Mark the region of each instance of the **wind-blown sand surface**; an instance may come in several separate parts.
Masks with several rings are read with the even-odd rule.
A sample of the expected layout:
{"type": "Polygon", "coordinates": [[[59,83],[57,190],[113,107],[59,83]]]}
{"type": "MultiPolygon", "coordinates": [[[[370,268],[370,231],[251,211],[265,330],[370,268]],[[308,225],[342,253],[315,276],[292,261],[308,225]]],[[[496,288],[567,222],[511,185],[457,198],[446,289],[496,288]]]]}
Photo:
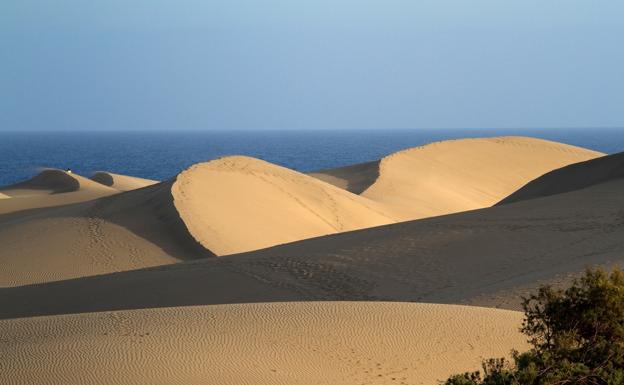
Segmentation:
{"type": "Polygon", "coordinates": [[[538,177],[558,167],[598,157],[600,153],[536,139],[511,137],[443,142],[400,152],[375,162],[313,173],[316,178],[249,157],[228,157],[196,165],[172,180],[161,183],[101,172],[91,180],[57,170],[48,170],[28,182],[0,190],[9,199],[0,199],[0,374],[3,384],[370,384],[434,384],[454,373],[478,369],[482,358],[506,356],[512,348],[526,349],[525,339],[518,331],[523,315],[512,311],[462,306],[380,301],[401,301],[475,304],[517,309],[520,295],[544,282],[565,282],[589,264],[624,263],[624,182],[621,171],[622,155],[609,156],[570,166],[538,177]],[[393,222],[492,205],[526,184],[506,205],[399,223],[393,222]]]}
{"type": "Polygon", "coordinates": [[[554,170],[530,182],[501,201],[499,204],[504,204],[558,194],[581,189],[624,177],[624,153],[618,153],[583,162],[577,163],[554,170]]]}
{"type": "Polygon", "coordinates": [[[0,290],[0,317],[6,317],[169,306],[248,302],[320,300],[385,300],[448,303],[467,303],[518,309],[519,295],[547,281],[565,279],[591,265],[624,262],[624,179],[618,179],[576,191],[458,214],[401,223],[311,239],[248,253],[182,263],[150,269],[132,271],[53,283],[0,290]]]}
{"type": "Polygon", "coordinates": [[[175,206],[189,231],[198,242],[217,255],[222,255],[264,248],[275,245],[333,233],[380,225],[395,222],[377,204],[309,176],[250,157],[232,156],[193,166],[180,174],[172,187],[175,206]]]}
{"type": "Polygon", "coordinates": [[[33,178],[27,181],[6,187],[0,188],[0,194],[16,199],[7,199],[0,201],[0,215],[31,209],[64,205],[92,200],[102,197],[119,193],[119,191],[92,181],[76,174],[54,169],[46,169],[33,178]]]}
{"type": "Polygon", "coordinates": [[[127,191],[134,190],[159,183],[158,181],[124,175],[117,174],[109,172],[104,172],[100,171],[92,175],[90,179],[106,186],[108,186],[120,191],[127,191]]]}
{"type": "Polygon", "coordinates": [[[395,303],[377,303],[310,302],[230,305],[140,310],[20,319],[0,321],[3,384],[162,384],[201,385],[328,384],[435,384],[450,374],[479,368],[481,358],[507,356],[511,349],[526,349],[525,337],[518,332],[522,315],[516,312],[463,306],[395,303]]]}
{"type": "Polygon", "coordinates": [[[374,170],[376,163],[371,163],[333,170],[320,171],[312,174],[340,187],[353,184],[358,186],[357,191],[368,185],[361,195],[384,205],[398,220],[408,220],[441,215],[487,207],[495,204],[528,182],[551,170],[605,155],[598,152],[565,144],[528,137],[497,137],[493,138],[461,139],[438,142],[397,152],[381,159],[378,165],[378,170],[374,170]]]}
{"type": "MultiPolygon", "coordinates": [[[[170,243],[166,232],[172,232],[187,245],[197,243],[207,250],[199,255],[227,255],[335,233],[382,225],[419,217],[470,208],[499,200],[512,187],[524,183],[555,166],[599,155],[595,152],[535,139],[508,138],[458,140],[439,143],[397,153],[383,159],[380,164],[381,174],[377,177],[377,162],[329,171],[333,178],[345,178],[349,190],[358,191],[374,180],[371,186],[359,196],[309,176],[256,159],[245,157],[228,157],[196,165],[180,174],[176,179],[144,192],[130,191],[131,197],[118,196],[96,204],[41,213],[30,212],[20,217],[0,217],[0,240],[11,240],[0,254],[0,261],[12,260],[7,266],[23,266],[16,270],[8,269],[0,279],[0,285],[16,285],[145,267],[195,257],[177,250],[172,256],[168,249],[177,247],[169,245],[162,251],[154,250],[154,244],[170,243]],[[103,205],[126,219],[97,215],[103,205]],[[82,260],[61,255],[66,248],[71,253],[83,253],[82,260]],[[35,234],[41,234],[40,243],[29,242],[35,234]],[[153,215],[160,210],[168,213],[164,216],[153,215]],[[20,268],[29,273],[20,278],[20,268]],[[41,262],[44,257],[47,262],[44,270],[41,262]],[[26,254],[28,259],[16,263],[26,254]],[[157,198],[150,191],[159,191],[157,198]],[[167,223],[165,232],[162,223],[167,223]]],[[[59,170],[48,170],[28,182],[5,189],[3,194],[20,196],[20,200],[3,200],[0,204],[0,213],[9,213],[45,206],[63,205],[115,194],[120,190],[154,187],[154,181],[101,172],[93,176],[99,183],[59,170]]],[[[197,256],[198,244],[190,248],[197,256]]]]}
{"type": "Polygon", "coordinates": [[[177,262],[184,259],[204,257],[213,255],[198,245],[188,233],[174,208],[170,182],[151,186],[138,190],[78,204],[26,211],[0,216],[0,286],[16,286],[141,268],[177,262]]]}

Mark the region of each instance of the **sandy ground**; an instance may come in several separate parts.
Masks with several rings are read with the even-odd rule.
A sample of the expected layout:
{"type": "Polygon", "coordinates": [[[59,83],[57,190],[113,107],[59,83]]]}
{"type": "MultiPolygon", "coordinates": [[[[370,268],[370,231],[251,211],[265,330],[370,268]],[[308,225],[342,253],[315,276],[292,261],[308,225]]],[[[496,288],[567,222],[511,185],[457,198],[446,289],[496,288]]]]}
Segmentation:
{"type": "Polygon", "coordinates": [[[110,312],[50,317],[40,317],[0,321],[3,384],[159,384],[202,385],[327,384],[435,384],[452,374],[478,368],[482,358],[507,356],[511,349],[525,349],[525,337],[518,332],[522,316],[518,312],[462,306],[394,303],[307,302],[210,306],[110,312]]]}
{"type": "Polygon", "coordinates": [[[0,215],[0,266],[0,286],[16,286],[141,268],[177,262],[189,258],[212,256],[209,252],[202,248],[190,237],[173,206],[170,183],[163,183],[137,190],[77,204],[0,215]]]}
{"type": "Polygon", "coordinates": [[[560,279],[583,270],[587,265],[622,263],[624,254],[624,178],[573,192],[463,213],[326,236],[248,253],[181,263],[173,265],[47,284],[0,290],[0,317],[67,313],[166,306],[251,302],[318,300],[387,300],[420,302],[484,304],[513,309],[518,309],[519,295],[543,282],[560,279]]]}
{"type": "Polygon", "coordinates": [[[29,181],[0,190],[0,382],[10,384],[433,384],[453,373],[478,369],[481,358],[505,356],[513,348],[526,349],[525,338],[518,333],[522,315],[512,311],[455,305],[471,304],[518,309],[519,297],[543,283],[565,284],[589,264],[609,266],[624,260],[624,180],[621,173],[622,155],[597,158],[600,153],[545,141],[514,137],[443,142],[400,152],[375,162],[305,175],[249,157],[229,157],[193,166],[172,180],[159,183],[102,172],[94,180],[50,169],[29,181]],[[424,219],[395,222],[493,205],[520,188],[512,203],[424,219]],[[542,176],[555,168],[587,160],[542,176]]]}
{"type": "Polygon", "coordinates": [[[108,186],[120,191],[127,191],[134,190],[159,183],[158,181],[124,175],[117,174],[109,172],[96,172],[90,179],[106,186],[108,186]]]}
{"type": "Polygon", "coordinates": [[[331,178],[348,178],[348,189],[362,190],[379,164],[381,172],[372,185],[360,196],[312,177],[256,159],[245,157],[228,157],[196,165],[181,173],[176,179],[162,183],[104,172],[95,175],[98,182],[59,170],[46,170],[29,181],[3,189],[2,193],[13,198],[0,200],[0,263],[5,267],[0,273],[0,286],[18,286],[149,267],[208,256],[234,254],[331,234],[383,225],[418,216],[429,209],[422,197],[437,195],[447,208],[450,196],[437,191],[425,191],[432,182],[427,172],[433,163],[444,180],[459,180],[466,185],[437,184],[462,196],[480,196],[495,199],[514,183],[525,182],[538,171],[579,158],[598,155],[593,152],[535,139],[519,138],[461,140],[439,143],[394,154],[381,161],[334,170],[331,178]],[[488,157],[496,159],[505,153],[508,158],[492,162],[502,169],[489,170],[492,179],[477,178],[472,167],[481,167],[488,157]],[[511,183],[501,174],[503,169],[513,176],[511,183]],[[406,181],[395,180],[400,173],[405,173],[406,181]],[[466,183],[467,179],[474,179],[481,184],[475,189],[475,182],[466,183]],[[525,161],[518,161],[520,152],[525,152],[525,161]],[[422,185],[413,184],[421,179],[429,182],[422,185]],[[459,159],[466,164],[463,169],[458,166],[459,159]],[[400,197],[400,206],[392,197],[400,197]],[[553,160],[555,153],[562,159],[553,160]],[[409,188],[395,188],[403,184],[409,188]]]}

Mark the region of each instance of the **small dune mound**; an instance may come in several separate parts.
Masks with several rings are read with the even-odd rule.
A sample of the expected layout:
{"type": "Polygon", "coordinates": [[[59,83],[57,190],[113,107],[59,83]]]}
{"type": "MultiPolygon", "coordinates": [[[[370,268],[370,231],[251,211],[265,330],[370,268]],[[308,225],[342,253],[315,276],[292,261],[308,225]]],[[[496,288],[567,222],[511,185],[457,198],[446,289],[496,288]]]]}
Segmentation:
{"type": "Polygon", "coordinates": [[[595,159],[570,165],[550,172],[530,182],[501,201],[500,205],[568,192],[585,188],[620,178],[624,178],[624,152],[616,154],[610,155],[595,159]]]}
{"type": "Polygon", "coordinates": [[[395,222],[393,218],[386,214],[380,206],[361,197],[309,176],[258,159],[241,156],[231,156],[195,165],[180,174],[172,188],[175,205],[188,229],[198,242],[217,255],[222,255],[258,249],[312,237],[395,222]]]}
{"type": "Polygon", "coordinates": [[[81,190],[115,192],[110,189],[81,176],[70,172],[57,169],[45,169],[34,177],[26,181],[5,187],[0,190],[4,194],[11,197],[21,197],[37,195],[41,195],[58,194],[74,192],[81,190]]]}
{"type": "Polygon", "coordinates": [[[120,191],[129,191],[149,186],[158,183],[158,181],[136,177],[111,173],[109,172],[97,172],[92,175],[90,179],[103,185],[111,187],[120,191]]]}
{"type": "Polygon", "coordinates": [[[574,163],[596,158],[605,155],[598,152],[565,144],[527,137],[498,137],[487,138],[452,140],[434,143],[398,152],[382,159],[379,168],[379,176],[375,182],[360,195],[383,204],[400,219],[407,220],[441,215],[492,206],[528,182],[552,170],[574,163]]]}
{"type": "Polygon", "coordinates": [[[409,303],[362,302],[296,302],[290,303],[237,304],[120,311],[2,320],[3,384],[10,384],[160,384],[167,385],[205,384],[209,385],[240,384],[268,385],[357,384],[433,384],[455,373],[478,368],[482,357],[507,357],[512,349],[527,350],[525,338],[518,330],[523,319],[520,312],[462,306],[409,303]]]}
{"type": "Polygon", "coordinates": [[[368,162],[349,166],[331,169],[321,170],[315,172],[309,173],[309,175],[356,194],[360,194],[373,184],[379,176],[379,160],[368,162]]]}
{"type": "Polygon", "coordinates": [[[30,180],[5,187],[0,189],[0,193],[11,198],[20,198],[18,199],[3,199],[0,204],[0,215],[31,209],[64,205],[96,199],[101,197],[119,193],[119,190],[108,187],[76,174],[56,169],[47,169],[42,171],[30,180]]]}
{"type": "Polygon", "coordinates": [[[2,193],[0,193],[0,199],[6,199],[10,198],[9,196],[2,193]]]}
{"type": "Polygon", "coordinates": [[[5,187],[0,191],[9,196],[24,196],[42,194],[52,194],[72,192],[80,189],[80,182],[74,175],[64,171],[55,169],[45,169],[29,180],[5,187]]]}

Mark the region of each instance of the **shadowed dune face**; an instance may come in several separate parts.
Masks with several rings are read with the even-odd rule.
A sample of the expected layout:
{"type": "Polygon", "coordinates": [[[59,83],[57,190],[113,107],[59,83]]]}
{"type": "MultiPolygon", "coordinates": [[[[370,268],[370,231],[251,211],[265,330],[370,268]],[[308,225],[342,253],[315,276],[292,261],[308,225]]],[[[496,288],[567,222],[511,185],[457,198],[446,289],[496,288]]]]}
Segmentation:
{"type": "Polygon", "coordinates": [[[40,172],[39,174],[27,181],[2,188],[0,191],[9,196],[25,196],[37,194],[54,194],[71,192],[79,190],[81,186],[79,180],[73,175],[61,170],[52,169],[48,169],[40,172]]]}
{"type": "Polygon", "coordinates": [[[311,239],[225,258],[213,258],[160,267],[53,283],[0,290],[0,318],[23,316],[171,306],[250,302],[333,300],[383,300],[475,304],[517,309],[520,297],[542,283],[564,281],[589,265],[609,265],[623,262],[624,250],[624,178],[573,192],[463,213],[384,226],[311,239]]]}
{"type": "MultiPolygon", "coordinates": [[[[431,187],[425,182],[422,186],[413,171],[438,162],[445,177],[465,180],[464,174],[471,175],[472,169],[455,169],[440,160],[450,156],[454,163],[458,158],[469,158],[479,146],[488,148],[471,167],[508,146],[530,153],[559,152],[568,161],[586,151],[524,138],[498,138],[494,140],[471,140],[464,144],[468,152],[455,151],[458,144],[437,144],[442,150],[414,149],[385,158],[381,165],[387,169],[361,197],[309,176],[253,158],[243,157],[228,157],[196,165],[183,172],[174,180],[123,193],[103,184],[111,184],[120,188],[140,187],[153,182],[109,173],[97,173],[100,183],[55,169],[36,178],[32,185],[51,188],[68,179],[78,183],[78,191],[0,200],[0,241],[4,246],[0,252],[0,260],[5,268],[0,273],[0,286],[15,286],[144,268],[208,256],[234,254],[336,233],[389,224],[415,216],[430,207],[417,198],[395,178],[404,174],[404,184],[422,192],[431,187]],[[85,200],[94,200],[80,205],[38,210],[27,210],[44,206],[65,205],[85,200]],[[383,203],[366,197],[371,190],[379,192],[387,189],[389,195],[378,195],[383,203]],[[397,207],[391,195],[395,194],[401,199],[397,207]],[[94,199],[116,194],[105,199],[94,199]],[[421,155],[430,151],[433,155],[421,155]]],[[[344,168],[332,175],[342,176],[353,185],[371,182],[378,171],[379,162],[344,168]]],[[[470,183],[457,187],[456,194],[464,190],[478,197],[500,185],[500,178],[488,179],[482,176],[484,187],[477,192],[470,183]]],[[[448,195],[439,194],[442,208],[448,209],[448,195]]],[[[527,160],[523,159],[516,168],[522,170],[527,160]]]]}
{"type": "Polygon", "coordinates": [[[129,191],[149,186],[158,183],[158,181],[123,175],[106,172],[96,172],[90,179],[101,184],[114,188],[120,191],[129,191]]]}
{"type": "Polygon", "coordinates": [[[355,194],[361,194],[375,182],[379,176],[379,168],[380,160],[333,169],[321,170],[315,172],[309,173],[309,175],[355,194]]]}
{"type": "Polygon", "coordinates": [[[78,204],[24,211],[0,216],[0,267],[0,287],[25,285],[142,268],[179,262],[180,260],[214,256],[191,237],[173,205],[170,181],[145,188],[78,204]]]}
{"type": "Polygon", "coordinates": [[[264,385],[319,384],[433,384],[453,373],[471,370],[478,366],[482,357],[507,357],[511,349],[526,349],[525,338],[518,331],[521,321],[521,313],[501,310],[445,305],[390,303],[278,303],[172,308],[74,315],[0,321],[4,336],[10,336],[3,344],[3,376],[5,384],[123,384],[235,384],[264,385]]]}
{"type": "Polygon", "coordinates": [[[251,250],[318,236],[395,222],[393,218],[386,214],[380,206],[363,198],[306,175],[253,158],[238,156],[232,156],[193,166],[179,175],[172,188],[175,205],[191,234],[205,247],[218,255],[222,255],[251,250]]]}
{"type": "Polygon", "coordinates": [[[531,199],[558,194],[581,189],[620,178],[624,178],[624,153],[618,153],[567,166],[550,172],[530,182],[497,204],[506,204],[531,199]]]}

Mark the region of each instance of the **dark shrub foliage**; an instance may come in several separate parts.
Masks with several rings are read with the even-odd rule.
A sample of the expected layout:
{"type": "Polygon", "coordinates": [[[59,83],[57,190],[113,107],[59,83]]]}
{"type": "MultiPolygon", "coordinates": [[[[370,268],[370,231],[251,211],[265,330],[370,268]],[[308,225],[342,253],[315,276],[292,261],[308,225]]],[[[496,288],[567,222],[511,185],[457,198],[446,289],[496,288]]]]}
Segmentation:
{"type": "Polygon", "coordinates": [[[525,317],[521,331],[528,336],[532,349],[524,353],[513,352],[513,362],[508,362],[502,359],[491,359],[484,362],[482,372],[465,373],[451,377],[444,384],[446,385],[624,385],[624,273],[618,269],[613,270],[610,274],[600,269],[588,269],[583,277],[577,280],[565,291],[546,286],[541,287],[537,293],[523,299],[523,306],[525,317]]]}

